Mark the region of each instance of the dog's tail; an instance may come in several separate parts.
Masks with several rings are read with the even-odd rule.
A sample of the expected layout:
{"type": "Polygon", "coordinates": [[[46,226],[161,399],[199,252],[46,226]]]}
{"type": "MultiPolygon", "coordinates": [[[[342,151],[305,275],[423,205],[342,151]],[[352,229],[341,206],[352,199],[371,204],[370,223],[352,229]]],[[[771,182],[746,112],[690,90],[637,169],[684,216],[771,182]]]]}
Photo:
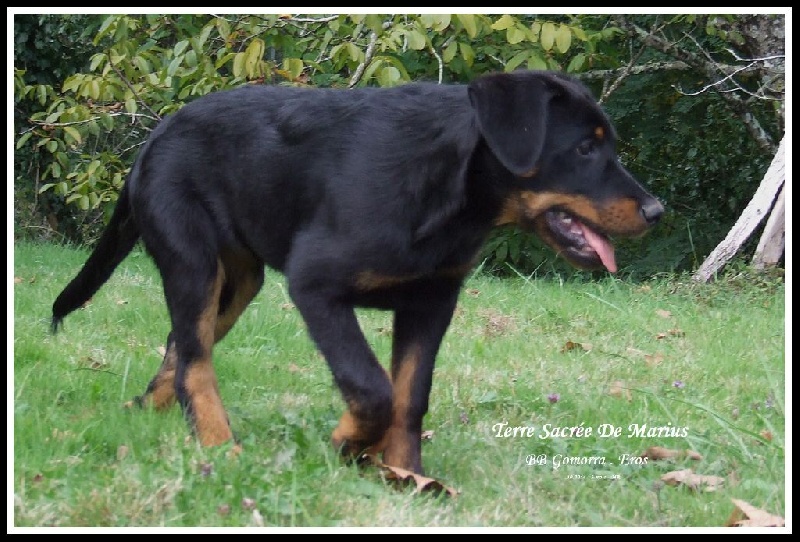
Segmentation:
{"type": "Polygon", "coordinates": [[[64,317],[81,306],[93,296],[110,277],[115,269],[133,249],[140,235],[131,212],[129,191],[127,182],[120,193],[116,206],[109,223],[100,238],[91,255],[75,278],[70,282],[58,296],[53,305],[51,326],[53,333],[57,331],[64,317]]]}

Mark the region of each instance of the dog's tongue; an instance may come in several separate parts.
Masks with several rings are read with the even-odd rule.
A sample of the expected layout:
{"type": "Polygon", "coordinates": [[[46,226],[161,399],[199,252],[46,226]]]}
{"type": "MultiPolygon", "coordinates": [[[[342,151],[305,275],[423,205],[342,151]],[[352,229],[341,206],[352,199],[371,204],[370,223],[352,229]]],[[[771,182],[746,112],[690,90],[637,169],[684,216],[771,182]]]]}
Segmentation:
{"type": "Polygon", "coordinates": [[[609,272],[614,273],[617,271],[617,267],[615,259],[614,248],[606,238],[596,233],[588,227],[581,223],[584,236],[589,245],[596,251],[602,262],[609,272]]]}

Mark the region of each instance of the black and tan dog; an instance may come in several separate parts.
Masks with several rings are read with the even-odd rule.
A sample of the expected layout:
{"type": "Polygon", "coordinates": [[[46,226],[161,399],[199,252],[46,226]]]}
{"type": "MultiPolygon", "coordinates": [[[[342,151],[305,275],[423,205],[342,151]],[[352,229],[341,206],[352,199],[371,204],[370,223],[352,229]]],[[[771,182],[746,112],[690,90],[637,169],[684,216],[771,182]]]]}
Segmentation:
{"type": "Polygon", "coordinates": [[[111,221],[85,266],[53,304],[53,328],[94,294],[141,238],[161,273],[171,324],[164,362],[138,402],[163,410],[178,401],[202,445],[217,445],[233,438],[212,365],[212,351],[261,288],[265,264],[285,273],[291,295],[348,406],[332,436],[333,444],[348,456],[366,450],[383,454],[384,463],[422,473],[420,438],[437,352],[454,310],[459,292],[492,227],[513,222],[536,233],[577,267],[617,269],[609,236],[639,236],[663,214],[663,205],[644,190],[618,162],[613,127],[585,86],[560,73],[524,71],[484,76],[467,85],[412,84],[390,89],[343,90],[253,86],[212,94],[185,106],[158,126],[144,145],[121,193],[111,221]],[[388,375],[366,343],[353,308],[372,307],[394,311],[391,371],[388,375]]]}

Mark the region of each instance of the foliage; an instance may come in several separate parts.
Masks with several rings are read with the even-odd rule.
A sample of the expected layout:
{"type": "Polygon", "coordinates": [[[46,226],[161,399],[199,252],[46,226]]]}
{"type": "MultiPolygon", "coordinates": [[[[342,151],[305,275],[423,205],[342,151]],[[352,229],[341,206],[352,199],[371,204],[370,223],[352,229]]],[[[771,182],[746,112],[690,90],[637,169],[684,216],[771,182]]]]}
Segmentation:
{"type": "MultiPolygon", "coordinates": [[[[48,215],[49,225],[77,242],[90,242],[97,232],[97,217],[108,214],[138,149],[159,119],[201,95],[245,84],[276,84],[302,86],[392,86],[415,80],[463,83],[484,72],[522,68],[562,70],[579,74],[591,70],[620,68],[627,60],[631,43],[610,16],[441,14],[411,15],[151,15],[15,16],[15,207],[18,225],[31,210],[48,215]],[[76,227],[87,216],[90,227],[76,227]]],[[[623,242],[619,261],[635,261],[638,272],[689,268],[717,242],[746,203],[770,158],[760,153],[721,102],[708,93],[697,97],[680,96],[671,85],[678,80],[696,85],[696,75],[665,72],[628,78],[605,105],[619,127],[626,164],[666,202],[671,214],[646,242],[623,242]],[[737,141],[738,154],[732,156],[730,141],[737,141]]],[[[491,270],[529,272],[565,269],[537,240],[516,231],[502,229],[490,240],[485,264],[491,270]]],[[[691,32],[718,49],[739,38],[715,19],[676,16],[667,30],[691,32]]]]}

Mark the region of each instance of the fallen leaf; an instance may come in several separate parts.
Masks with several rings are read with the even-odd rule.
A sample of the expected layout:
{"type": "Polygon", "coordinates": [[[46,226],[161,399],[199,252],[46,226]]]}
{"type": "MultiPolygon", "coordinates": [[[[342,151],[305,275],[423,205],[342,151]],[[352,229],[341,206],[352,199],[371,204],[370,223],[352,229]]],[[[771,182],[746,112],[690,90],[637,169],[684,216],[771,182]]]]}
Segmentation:
{"type": "Polygon", "coordinates": [[[454,497],[459,494],[456,490],[445,486],[440,482],[432,478],[426,477],[398,467],[394,467],[380,463],[374,463],[378,468],[382,470],[387,480],[394,481],[403,484],[408,484],[413,483],[415,486],[415,493],[432,492],[438,494],[443,492],[448,496],[454,497]]]}
{"type": "Polygon", "coordinates": [[[241,445],[237,443],[232,446],[231,449],[226,452],[226,455],[228,459],[233,459],[237,457],[242,453],[243,449],[241,445]]]}
{"type": "Polygon", "coordinates": [[[255,500],[251,498],[246,497],[242,499],[241,504],[242,508],[246,510],[254,510],[255,508],[255,500]]]}
{"type": "Polygon", "coordinates": [[[622,381],[616,381],[612,383],[609,392],[609,394],[615,397],[622,398],[624,397],[629,403],[632,399],[630,391],[624,384],[622,381]]]}
{"type": "Polygon", "coordinates": [[[252,513],[252,517],[254,526],[258,527],[262,527],[264,526],[264,522],[263,517],[260,512],[256,509],[253,509],[252,513]]]}
{"type": "Polygon", "coordinates": [[[128,300],[118,299],[116,302],[117,305],[123,305],[128,304],[128,300]]]}
{"type": "Polygon", "coordinates": [[[231,508],[229,504],[222,504],[217,507],[217,513],[221,516],[226,516],[230,514],[231,508]]]}
{"type": "Polygon", "coordinates": [[[671,329],[665,332],[660,332],[656,334],[656,339],[663,339],[669,337],[684,337],[685,335],[684,331],[676,328],[675,329],[671,329]]]}
{"type": "Polygon", "coordinates": [[[432,440],[434,434],[434,430],[426,430],[421,433],[421,440],[432,440]]]}
{"type": "Polygon", "coordinates": [[[120,445],[117,450],[116,455],[118,461],[120,461],[127,457],[129,450],[128,446],[124,445],[120,445]]]}
{"type": "Polygon", "coordinates": [[[725,483],[725,479],[718,476],[696,474],[690,468],[677,471],[673,471],[663,475],[660,479],[671,486],[677,486],[681,485],[685,486],[691,490],[696,491],[702,488],[708,492],[717,490],[725,483]]]}
{"type": "Polygon", "coordinates": [[[156,348],[157,353],[158,353],[162,358],[166,356],[166,351],[167,353],[166,347],[162,346],[160,346],[156,348]]]}
{"type": "Polygon", "coordinates": [[[639,457],[659,460],[672,459],[686,457],[693,460],[701,460],[702,456],[694,450],[680,450],[672,449],[656,446],[651,446],[644,451],[639,457]]]}
{"type": "Polygon", "coordinates": [[[751,527],[781,527],[785,526],[785,520],[782,516],[773,515],[763,510],[759,509],[744,501],[737,499],[731,499],[736,507],[725,525],[729,527],[738,527],[742,526],[751,527]]]}
{"type": "Polygon", "coordinates": [[[461,411],[459,415],[459,419],[462,424],[468,424],[470,420],[466,412],[465,411],[461,411]]]}
{"type": "Polygon", "coordinates": [[[661,309],[658,309],[655,311],[657,315],[663,318],[671,318],[672,315],[670,311],[665,310],[661,309]]]}
{"type": "Polygon", "coordinates": [[[472,288],[468,289],[467,288],[466,292],[469,296],[474,297],[478,297],[480,294],[480,290],[472,288]]]}
{"type": "Polygon", "coordinates": [[[200,473],[203,478],[207,477],[211,475],[213,471],[213,464],[208,462],[205,462],[200,465],[200,473]]]}
{"type": "Polygon", "coordinates": [[[702,455],[697,452],[693,450],[687,449],[685,452],[688,459],[695,460],[697,461],[702,460],[702,455]]]}
{"type": "Polygon", "coordinates": [[[762,438],[768,442],[772,442],[773,438],[773,435],[771,431],[763,430],[760,434],[762,438]]]}
{"type": "Polygon", "coordinates": [[[22,283],[24,279],[20,277],[16,277],[15,275],[14,279],[14,283],[17,284],[22,283]]]}
{"type": "Polygon", "coordinates": [[[585,343],[580,343],[572,341],[567,341],[561,349],[561,353],[563,353],[574,350],[581,349],[585,351],[591,351],[591,344],[585,343]]]}
{"type": "Polygon", "coordinates": [[[649,355],[651,354],[645,354],[644,357],[647,367],[654,367],[659,365],[665,360],[664,355],[659,353],[660,354],[649,355]]]}
{"type": "Polygon", "coordinates": [[[33,476],[32,481],[37,483],[42,481],[43,479],[43,474],[39,473],[38,473],[33,476]]]}
{"type": "Polygon", "coordinates": [[[495,337],[516,331],[516,323],[513,317],[506,315],[494,310],[488,309],[481,311],[480,316],[485,320],[484,329],[484,335],[491,337],[495,337]]]}
{"type": "Polygon", "coordinates": [[[280,308],[284,310],[293,310],[295,307],[296,306],[292,303],[284,303],[280,305],[280,308]]]}

